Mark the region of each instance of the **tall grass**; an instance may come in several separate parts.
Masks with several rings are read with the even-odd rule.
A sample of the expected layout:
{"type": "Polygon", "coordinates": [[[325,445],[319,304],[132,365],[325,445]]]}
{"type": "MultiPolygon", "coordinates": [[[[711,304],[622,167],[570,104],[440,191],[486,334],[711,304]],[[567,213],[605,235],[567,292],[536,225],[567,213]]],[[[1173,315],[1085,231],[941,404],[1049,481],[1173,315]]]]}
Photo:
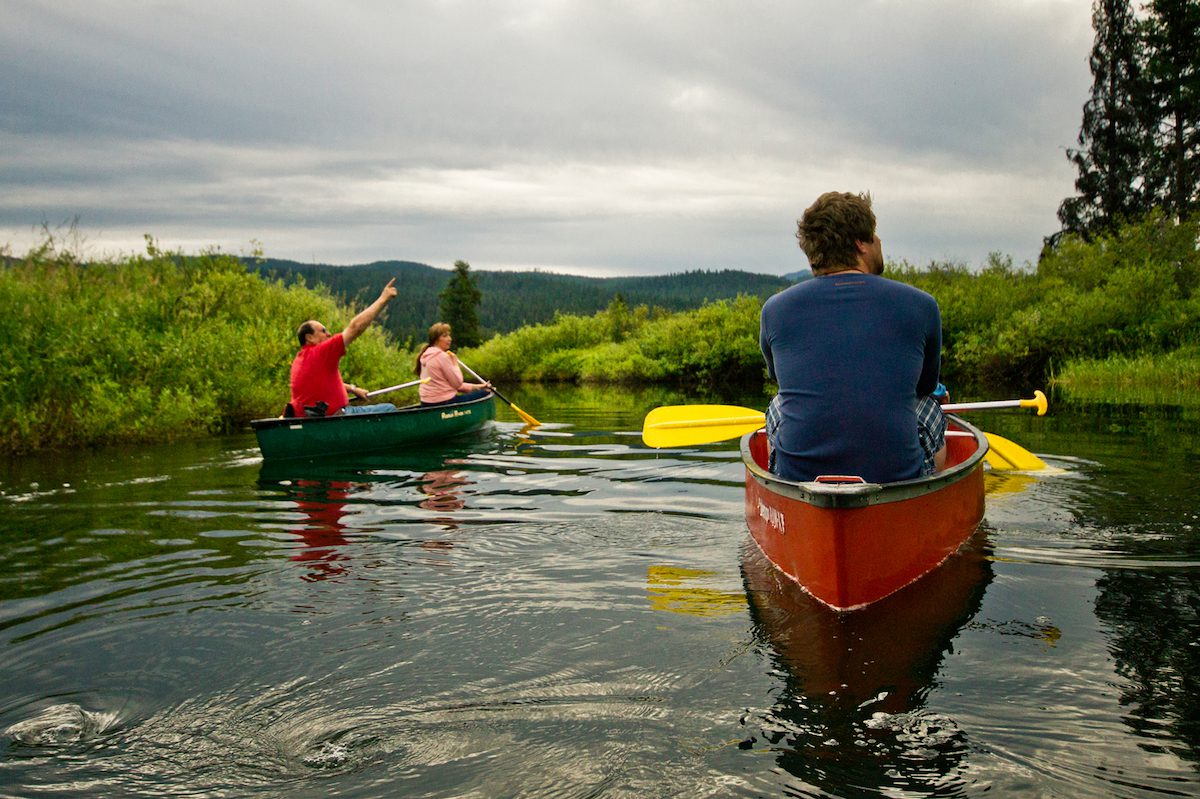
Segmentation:
{"type": "MultiPolygon", "coordinates": [[[[0,269],[0,337],[8,348],[0,364],[0,452],[24,452],[43,448],[102,444],[107,442],[164,440],[241,429],[250,418],[277,415],[288,398],[288,367],[297,347],[294,330],[305,319],[316,318],[339,330],[352,315],[325,292],[264,281],[248,273],[239,259],[213,252],[189,257],[162,251],[149,239],[146,254],[100,263],[82,263],[77,255],[50,239],[21,258],[8,259],[0,269]]],[[[376,386],[397,375],[400,357],[377,330],[370,330],[352,346],[342,369],[346,379],[376,386]]]]}
{"type": "MultiPolygon", "coordinates": [[[[247,272],[241,260],[212,251],[193,256],[161,251],[149,238],[145,254],[89,264],[48,235],[45,243],[21,258],[0,258],[0,335],[9,349],[0,361],[0,453],[131,440],[154,440],[241,429],[250,418],[277,414],[288,396],[288,367],[296,349],[293,330],[304,320],[313,317],[341,330],[355,311],[339,306],[324,289],[267,281],[247,272]]],[[[959,392],[997,387],[1026,390],[1043,385],[1053,373],[1063,390],[1108,395],[1154,386],[1153,391],[1195,390],[1200,354],[1200,224],[1152,215],[1092,242],[1067,237],[1035,267],[1014,268],[1010,259],[995,254],[980,273],[952,264],[889,266],[889,276],[931,292],[943,308],[943,381],[959,392]]],[[[743,296],[675,314],[614,300],[607,309],[591,316],[560,314],[553,322],[525,327],[461,354],[475,369],[493,379],[618,385],[653,384],[705,390],[764,385],[764,367],[758,344],[759,298],[743,296]]],[[[351,349],[342,366],[346,379],[369,386],[391,385],[410,375],[413,354],[398,352],[374,326],[351,349]]]]}
{"type": "Polygon", "coordinates": [[[1069,398],[1082,400],[1150,404],[1200,405],[1200,346],[1190,345],[1167,353],[1126,356],[1114,356],[1101,360],[1070,361],[1053,379],[1053,384],[1069,398]]]}

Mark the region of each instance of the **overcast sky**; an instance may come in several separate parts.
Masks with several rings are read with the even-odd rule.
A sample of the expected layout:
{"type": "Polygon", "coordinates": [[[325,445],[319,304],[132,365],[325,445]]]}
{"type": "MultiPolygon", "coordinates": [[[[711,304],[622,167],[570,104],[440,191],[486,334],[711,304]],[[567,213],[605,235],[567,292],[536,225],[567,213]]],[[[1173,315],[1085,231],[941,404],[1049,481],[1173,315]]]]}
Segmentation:
{"type": "Polygon", "coordinates": [[[991,250],[1035,260],[1042,238],[1058,229],[1055,210],[1074,185],[1064,149],[1074,144],[1091,79],[1086,64],[1092,41],[1089,0],[600,1],[542,0],[325,2],[0,0],[0,244],[23,254],[42,227],[77,218],[91,256],[141,251],[144,233],[170,248],[248,252],[258,241],[269,256],[332,264],[403,258],[445,267],[462,258],[476,269],[529,268],[606,276],[730,268],[781,275],[808,266],[793,237],[796,216],[826,189],[872,192],[886,257],[923,265],[936,258],[980,266],[991,250]]]}

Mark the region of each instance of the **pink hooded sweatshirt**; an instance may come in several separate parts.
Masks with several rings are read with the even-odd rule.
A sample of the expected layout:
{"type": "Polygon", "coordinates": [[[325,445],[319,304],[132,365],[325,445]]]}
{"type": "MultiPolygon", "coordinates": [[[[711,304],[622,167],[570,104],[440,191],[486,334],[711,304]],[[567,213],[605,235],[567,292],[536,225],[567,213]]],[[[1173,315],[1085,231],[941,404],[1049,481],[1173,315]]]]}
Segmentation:
{"type": "Polygon", "coordinates": [[[420,375],[422,379],[428,377],[430,382],[420,384],[419,395],[421,402],[442,402],[454,398],[465,381],[456,357],[452,354],[435,346],[429,346],[420,357],[421,370],[420,375]]]}

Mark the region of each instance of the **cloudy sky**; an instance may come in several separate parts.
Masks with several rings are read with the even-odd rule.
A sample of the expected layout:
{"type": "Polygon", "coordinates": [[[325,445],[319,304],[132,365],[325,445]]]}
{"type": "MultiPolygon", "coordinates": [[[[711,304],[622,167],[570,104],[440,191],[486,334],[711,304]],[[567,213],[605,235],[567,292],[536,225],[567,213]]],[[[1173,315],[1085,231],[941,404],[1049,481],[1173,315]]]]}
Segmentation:
{"type": "Polygon", "coordinates": [[[629,0],[428,0],[293,2],[106,0],[0,0],[0,243],[21,254],[42,228],[76,219],[90,256],[140,251],[145,233],[171,248],[249,252],[257,241],[268,255],[310,262],[353,263],[396,258],[446,267],[463,258],[476,269],[529,268],[607,276],[731,268],[781,275],[808,266],[793,237],[794,220],[819,193],[830,189],[872,192],[886,256],[919,264],[947,258],[978,267],[992,250],[1033,260],[1074,180],[1064,149],[1074,143],[1090,82],[1087,60],[1092,41],[1089,0],[629,0]]]}

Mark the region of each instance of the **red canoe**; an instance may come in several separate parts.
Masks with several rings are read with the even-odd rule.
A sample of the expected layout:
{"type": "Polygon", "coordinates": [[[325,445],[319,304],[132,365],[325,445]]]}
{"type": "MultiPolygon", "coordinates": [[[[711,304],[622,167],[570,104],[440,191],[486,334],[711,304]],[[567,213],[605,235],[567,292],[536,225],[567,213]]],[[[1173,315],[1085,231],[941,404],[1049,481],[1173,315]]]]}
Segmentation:
{"type": "Polygon", "coordinates": [[[745,514],[751,535],[769,561],[821,602],[837,610],[855,610],[892,594],[936,568],[962,545],[978,527],[984,514],[983,458],[988,446],[986,436],[976,428],[951,415],[947,437],[947,467],[932,477],[887,484],[866,483],[855,477],[821,477],[816,481],[799,483],[778,478],[767,470],[767,443],[764,431],[748,434],[740,441],[745,470],[745,514]]]}

